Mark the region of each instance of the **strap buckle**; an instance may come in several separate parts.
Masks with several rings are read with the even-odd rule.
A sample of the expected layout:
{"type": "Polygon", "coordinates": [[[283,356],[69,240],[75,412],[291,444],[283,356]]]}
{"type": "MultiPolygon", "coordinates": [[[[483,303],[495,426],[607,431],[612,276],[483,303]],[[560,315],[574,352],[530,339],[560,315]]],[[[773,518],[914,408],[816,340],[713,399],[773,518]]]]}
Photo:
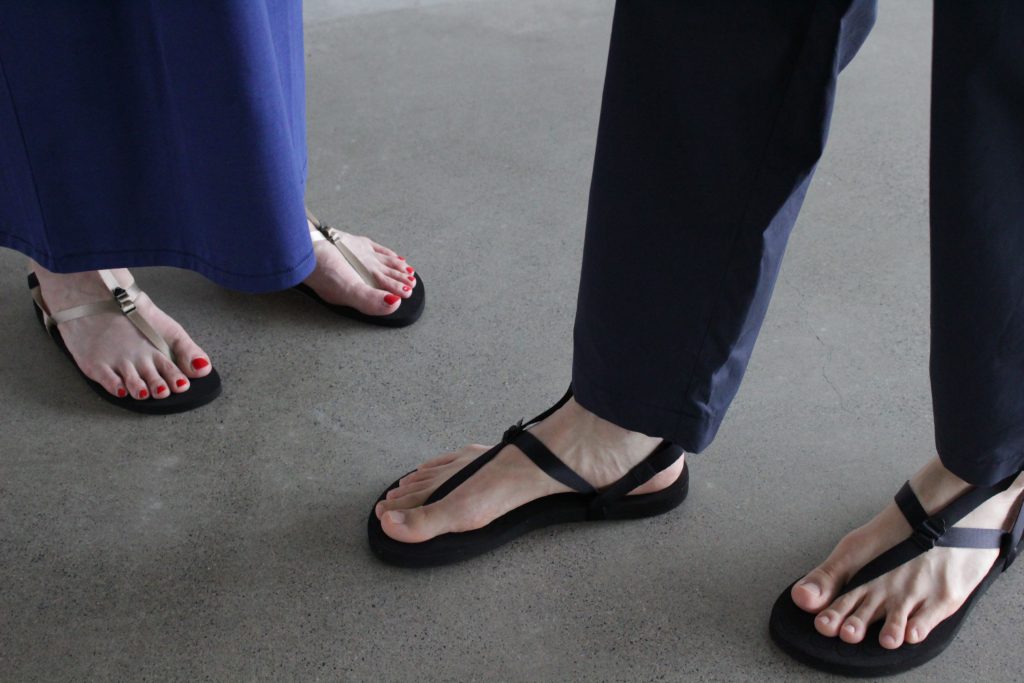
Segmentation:
{"type": "Polygon", "coordinates": [[[502,439],[502,443],[509,444],[525,430],[522,418],[519,421],[508,428],[503,434],[502,439]]]}
{"type": "Polygon", "coordinates": [[[333,244],[337,244],[340,242],[341,236],[337,230],[327,225],[320,224],[316,226],[317,228],[325,238],[333,244]]]}
{"type": "Polygon", "coordinates": [[[135,311],[136,307],[132,298],[124,288],[118,287],[113,290],[113,297],[120,307],[122,312],[126,316],[135,311]]]}
{"type": "Polygon", "coordinates": [[[937,518],[928,518],[919,524],[913,531],[911,538],[918,547],[925,551],[933,549],[947,530],[945,521],[937,518]]]}

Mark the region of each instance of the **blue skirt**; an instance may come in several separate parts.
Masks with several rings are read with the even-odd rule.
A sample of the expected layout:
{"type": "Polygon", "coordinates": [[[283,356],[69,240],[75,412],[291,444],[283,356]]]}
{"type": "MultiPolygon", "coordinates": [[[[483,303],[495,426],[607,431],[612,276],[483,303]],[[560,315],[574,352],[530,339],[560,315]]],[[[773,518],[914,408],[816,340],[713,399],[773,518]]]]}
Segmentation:
{"type": "Polygon", "coordinates": [[[303,211],[306,162],[304,70],[301,0],[34,0],[0,3],[0,245],[19,250],[54,272],[73,272],[115,267],[172,266],[194,270],[225,286],[254,293],[286,288],[306,278],[315,263],[303,211]]]}

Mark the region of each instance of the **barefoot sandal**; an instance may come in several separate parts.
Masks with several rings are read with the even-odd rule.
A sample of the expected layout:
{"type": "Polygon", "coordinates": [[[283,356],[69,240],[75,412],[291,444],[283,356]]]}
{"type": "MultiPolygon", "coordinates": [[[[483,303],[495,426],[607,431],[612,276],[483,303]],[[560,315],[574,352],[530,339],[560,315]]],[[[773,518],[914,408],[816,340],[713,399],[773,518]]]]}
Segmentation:
{"type": "Polygon", "coordinates": [[[130,396],[118,397],[111,395],[106,389],[83,373],[69,352],[58,328],[60,324],[82,318],[108,313],[123,315],[156,349],[171,361],[175,363],[175,356],[169,344],[139,311],[135,302],[144,294],[134,280],[127,286],[122,286],[110,270],[98,270],[101,278],[111,293],[111,298],[77,306],[55,313],[50,312],[43,299],[38,279],[34,273],[28,276],[28,283],[38,319],[61,349],[72,361],[78,371],[96,393],[109,402],[132,411],[150,414],[166,414],[186,411],[208,403],[219,395],[221,388],[220,380],[215,370],[205,377],[191,379],[188,391],[179,394],[171,393],[168,397],[158,400],[139,400],[130,396]]]}
{"type": "MultiPolygon", "coordinates": [[[[648,456],[616,482],[600,490],[596,489],[548,449],[526,428],[545,419],[566,403],[574,395],[571,387],[558,403],[525,424],[521,420],[507,430],[499,443],[466,465],[437,488],[423,504],[428,505],[444,498],[497,456],[508,445],[515,445],[543,472],[573,491],[541,497],[512,510],[479,529],[460,533],[447,533],[420,543],[407,543],[395,540],[385,533],[373,510],[368,519],[369,544],[373,552],[385,562],[406,567],[428,567],[453,563],[483,554],[533,530],[559,523],[652,517],[668,512],[682,503],[688,492],[689,472],[686,464],[676,480],[664,489],[648,494],[628,495],[633,491],[676,462],[683,454],[683,448],[663,440],[648,456]]],[[[379,497],[378,502],[385,499],[388,492],[400,485],[397,480],[379,497]]]]}
{"type": "MultiPolygon", "coordinates": [[[[425,303],[425,291],[421,275],[417,275],[417,284],[407,299],[403,299],[398,309],[387,315],[368,315],[348,306],[333,304],[323,299],[310,287],[304,283],[297,284],[294,288],[341,316],[376,325],[388,327],[404,327],[417,321],[422,313],[425,303]]],[[[326,241],[332,244],[360,277],[366,285],[375,289],[380,289],[372,273],[353,251],[343,243],[340,232],[334,228],[323,223],[307,208],[306,217],[314,229],[309,232],[312,242],[326,241]]]]}
{"type": "Polygon", "coordinates": [[[956,523],[994,496],[1008,489],[1019,475],[1014,474],[990,487],[974,487],[929,517],[907,481],[895,497],[896,504],[913,530],[908,538],[879,555],[857,572],[843,588],[844,594],[912,560],[936,547],[1001,550],[993,567],[956,612],[936,626],[924,641],[914,644],[906,643],[894,650],[883,648],[878,641],[884,620],[877,621],[869,627],[862,642],[853,644],[819,634],[813,625],[817,614],[806,612],[798,607],[791,598],[792,584],[776,601],[770,620],[770,634],[778,646],[794,658],[812,667],[832,673],[851,676],[870,677],[896,674],[920,665],[940,654],[953,640],[975,603],[1001,573],[1010,567],[1020,551],[1024,534],[1024,519],[1019,500],[1016,504],[1016,516],[1010,530],[954,527],[956,523]]]}

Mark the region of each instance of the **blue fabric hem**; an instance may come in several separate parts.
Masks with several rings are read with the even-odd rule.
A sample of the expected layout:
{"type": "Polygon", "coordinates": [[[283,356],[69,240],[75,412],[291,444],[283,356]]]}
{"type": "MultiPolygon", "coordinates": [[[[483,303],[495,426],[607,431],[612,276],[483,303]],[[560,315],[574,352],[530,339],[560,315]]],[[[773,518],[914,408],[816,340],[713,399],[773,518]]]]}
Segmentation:
{"type": "Polygon", "coordinates": [[[12,234],[0,231],[0,247],[6,247],[22,253],[52,272],[67,273],[104,269],[150,267],[174,267],[195,271],[219,285],[247,293],[263,293],[288,289],[302,282],[313,270],[317,264],[312,247],[296,265],[284,269],[260,273],[236,273],[222,269],[200,257],[190,253],[166,249],[100,252],[57,258],[12,234]]]}

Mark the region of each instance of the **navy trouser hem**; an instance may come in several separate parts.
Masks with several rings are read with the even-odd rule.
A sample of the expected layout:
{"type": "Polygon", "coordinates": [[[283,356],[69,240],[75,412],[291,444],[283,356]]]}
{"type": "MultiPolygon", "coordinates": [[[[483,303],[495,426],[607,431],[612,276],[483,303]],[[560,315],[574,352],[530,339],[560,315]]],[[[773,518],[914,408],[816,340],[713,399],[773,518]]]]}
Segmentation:
{"type": "Polygon", "coordinates": [[[724,415],[696,415],[667,407],[649,403],[621,392],[612,392],[591,381],[587,375],[578,368],[574,368],[572,384],[575,399],[581,406],[600,417],[628,430],[662,438],[680,446],[689,453],[698,453],[705,449],[715,437],[724,415]]]}

